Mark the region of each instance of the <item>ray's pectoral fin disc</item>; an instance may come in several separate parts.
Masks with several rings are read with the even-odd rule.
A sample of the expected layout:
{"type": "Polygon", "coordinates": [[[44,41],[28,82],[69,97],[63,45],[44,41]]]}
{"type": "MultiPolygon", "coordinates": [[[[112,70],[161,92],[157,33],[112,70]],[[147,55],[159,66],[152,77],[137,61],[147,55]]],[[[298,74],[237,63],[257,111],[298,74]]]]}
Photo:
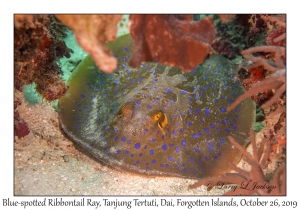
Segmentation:
{"type": "Polygon", "coordinates": [[[255,104],[249,99],[244,101],[230,112],[226,112],[226,108],[240,95],[244,93],[242,85],[235,80],[231,70],[237,67],[221,56],[216,55],[211,57],[196,69],[189,73],[182,73],[177,67],[170,67],[157,63],[145,63],[135,69],[131,68],[128,63],[132,55],[133,43],[129,34],[119,38],[113,43],[108,45],[118,60],[118,67],[113,74],[108,75],[100,72],[89,55],[77,66],[67,83],[69,87],[66,95],[60,99],[58,107],[59,118],[63,129],[72,139],[84,147],[92,154],[103,162],[126,171],[147,175],[177,176],[188,178],[202,178],[228,172],[232,163],[237,163],[241,157],[240,151],[234,148],[227,138],[228,134],[232,136],[243,146],[247,146],[249,140],[248,131],[253,128],[255,117],[255,104]]]}

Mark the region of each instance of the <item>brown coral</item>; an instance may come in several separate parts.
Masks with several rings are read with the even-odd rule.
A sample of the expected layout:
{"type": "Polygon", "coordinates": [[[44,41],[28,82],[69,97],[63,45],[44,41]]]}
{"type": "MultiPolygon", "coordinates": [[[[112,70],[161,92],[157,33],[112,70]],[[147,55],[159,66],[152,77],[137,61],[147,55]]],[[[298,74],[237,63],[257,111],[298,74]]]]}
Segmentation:
{"type": "Polygon", "coordinates": [[[281,46],[285,47],[286,45],[286,15],[282,15],[278,16],[263,16],[262,20],[263,19],[266,23],[267,25],[266,44],[267,45],[281,46]]]}
{"type": "MultiPolygon", "coordinates": [[[[246,68],[250,69],[260,66],[272,73],[270,76],[259,82],[252,84],[249,91],[242,95],[233,103],[227,109],[227,111],[231,111],[235,106],[245,99],[257,93],[262,91],[266,91],[271,89],[275,90],[274,96],[272,97],[260,107],[264,109],[269,107],[273,104],[285,93],[286,89],[286,62],[285,33],[285,15],[278,16],[263,16],[262,18],[268,26],[268,30],[267,35],[266,44],[270,44],[270,46],[267,45],[254,47],[247,49],[241,52],[244,58],[254,63],[246,68]],[[277,43],[276,45],[273,43],[277,43]]],[[[273,116],[281,112],[285,111],[285,105],[279,107],[270,115],[273,116]]]]}
{"type": "Polygon", "coordinates": [[[249,172],[243,170],[234,165],[231,167],[238,173],[227,173],[223,175],[216,177],[212,177],[200,180],[196,183],[190,186],[189,188],[195,188],[204,185],[210,184],[210,189],[214,186],[218,186],[219,183],[234,184],[238,185],[239,188],[233,191],[229,191],[224,195],[252,195],[256,194],[261,195],[286,195],[286,171],[285,164],[283,164],[277,168],[273,175],[273,178],[269,181],[267,181],[262,169],[265,165],[270,155],[271,147],[269,139],[265,138],[261,143],[259,148],[257,148],[254,135],[254,131],[250,131],[250,137],[253,150],[253,157],[240,145],[235,141],[233,137],[228,136],[229,141],[238,149],[244,154],[244,159],[252,166],[249,172]]]}
{"type": "Polygon", "coordinates": [[[18,106],[21,105],[21,101],[17,98],[14,102],[14,136],[18,136],[16,137],[21,138],[29,134],[30,132],[30,131],[26,122],[22,119],[20,117],[19,113],[17,109],[18,106]]]}
{"type": "Polygon", "coordinates": [[[97,65],[101,70],[107,73],[112,73],[116,69],[117,65],[117,60],[113,56],[111,52],[108,48],[105,43],[107,41],[111,42],[115,40],[117,29],[117,23],[121,20],[122,16],[120,15],[57,15],[55,16],[67,26],[74,31],[74,33],[79,44],[84,50],[90,54],[97,65]]]}
{"type": "MultiPolygon", "coordinates": [[[[262,108],[265,109],[271,105],[285,92],[286,88],[286,72],[285,65],[281,58],[283,57],[285,58],[285,47],[267,46],[261,46],[259,47],[255,47],[242,51],[242,53],[245,58],[254,62],[254,64],[248,67],[250,69],[258,66],[262,66],[269,71],[274,72],[267,78],[262,81],[252,84],[250,90],[242,95],[233,103],[227,108],[227,111],[231,111],[235,106],[245,99],[261,91],[270,90],[268,89],[273,89],[277,90],[273,97],[262,105],[262,108]],[[256,57],[249,55],[250,53],[261,52],[270,52],[275,54],[275,64],[270,64],[272,61],[266,59],[261,57],[256,57]]],[[[281,109],[285,110],[285,107],[281,109]]]]}
{"type": "MultiPolygon", "coordinates": [[[[260,81],[264,80],[266,75],[265,75],[267,71],[262,68],[264,67],[260,66],[258,66],[248,70],[242,69],[239,72],[240,80],[244,87],[247,91],[251,89],[251,85],[259,81],[260,81]],[[246,71],[247,73],[244,72],[246,71]],[[245,77],[246,75],[246,79],[245,77]]],[[[251,96],[252,100],[254,100],[259,107],[273,96],[273,94],[272,90],[266,90],[264,91],[263,91],[251,96]]]]}
{"type": "Polygon", "coordinates": [[[16,89],[21,90],[24,85],[35,82],[37,91],[46,99],[50,101],[60,98],[66,91],[67,89],[63,81],[57,76],[62,73],[56,62],[63,56],[69,58],[72,51],[65,45],[63,38],[65,35],[63,31],[62,26],[57,23],[52,15],[15,15],[15,22],[14,45],[14,65],[15,87],[16,89]]]}
{"type": "Polygon", "coordinates": [[[212,17],[208,17],[200,20],[201,21],[191,21],[192,17],[191,15],[140,15],[136,14],[130,16],[130,32],[134,41],[134,50],[130,65],[137,68],[143,61],[156,61],[171,66],[178,66],[183,71],[190,71],[195,68],[198,64],[202,63],[205,59],[210,50],[210,46],[216,35],[216,31],[214,27],[212,17]]]}
{"type": "Polygon", "coordinates": [[[220,14],[218,15],[222,22],[222,23],[226,23],[230,21],[231,19],[235,17],[235,14],[220,14]]]}

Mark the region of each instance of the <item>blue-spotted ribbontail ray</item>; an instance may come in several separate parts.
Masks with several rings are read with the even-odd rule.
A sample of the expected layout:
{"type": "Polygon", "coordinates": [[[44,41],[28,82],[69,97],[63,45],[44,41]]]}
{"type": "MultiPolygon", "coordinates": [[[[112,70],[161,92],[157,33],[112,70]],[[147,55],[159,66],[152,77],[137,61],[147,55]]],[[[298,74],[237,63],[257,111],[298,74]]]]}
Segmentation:
{"type": "Polygon", "coordinates": [[[232,163],[236,164],[242,158],[240,152],[234,148],[227,138],[228,134],[232,136],[244,147],[249,143],[248,133],[253,127],[255,116],[255,106],[251,99],[247,99],[230,112],[226,112],[226,108],[240,95],[245,92],[240,82],[234,79],[234,65],[222,56],[216,55],[211,57],[196,69],[188,73],[182,73],[177,67],[170,67],[157,63],[145,63],[136,69],[132,69],[128,64],[132,54],[133,42],[129,34],[118,38],[113,44],[108,44],[118,61],[118,67],[113,74],[107,75],[100,71],[89,56],[84,59],[73,72],[67,83],[69,87],[66,95],[60,99],[58,107],[59,116],[61,125],[66,134],[97,158],[107,164],[123,170],[140,174],[158,176],[176,176],[188,178],[201,178],[218,175],[229,171],[232,163]]]}

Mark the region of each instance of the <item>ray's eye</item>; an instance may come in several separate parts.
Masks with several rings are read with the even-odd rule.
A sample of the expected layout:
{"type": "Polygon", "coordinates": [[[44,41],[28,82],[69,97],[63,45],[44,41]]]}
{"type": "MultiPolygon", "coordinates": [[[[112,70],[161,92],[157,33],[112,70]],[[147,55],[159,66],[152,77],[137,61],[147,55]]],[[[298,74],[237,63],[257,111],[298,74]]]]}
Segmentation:
{"type": "Polygon", "coordinates": [[[168,125],[168,121],[167,117],[164,113],[160,111],[158,114],[154,115],[154,120],[158,122],[158,126],[162,129],[166,127],[168,125]]]}
{"type": "Polygon", "coordinates": [[[134,108],[134,104],[130,102],[128,102],[124,104],[120,110],[118,114],[119,115],[123,115],[124,119],[126,120],[130,120],[133,116],[134,108]]]}
{"type": "Polygon", "coordinates": [[[155,121],[159,121],[161,117],[161,112],[157,113],[159,114],[154,115],[154,119],[155,121]]]}

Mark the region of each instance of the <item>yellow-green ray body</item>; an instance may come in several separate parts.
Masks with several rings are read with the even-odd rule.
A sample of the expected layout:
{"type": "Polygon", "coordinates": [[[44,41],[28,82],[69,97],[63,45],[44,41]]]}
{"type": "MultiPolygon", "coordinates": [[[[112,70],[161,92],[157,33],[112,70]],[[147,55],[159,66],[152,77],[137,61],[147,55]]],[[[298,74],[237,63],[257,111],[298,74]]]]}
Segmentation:
{"type": "Polygon", "coordinates": [[[133,69],[129,66],[128,62],[132,54],[133,43],[129,34],[119,38],[113,43],[109,45],[118,61],[118,68],[112,75],[107,75],[101,72],[89,56],[82,61],[75,70],[68,81],[69,90],[65,96],[60,99],[58,108],[59,116],[62,128],[73,140],[81,145],[97,158],[105,163],[123,170],[146,175],[163,176],[176,176],[190,178],[201,178],[221,174],[230,170],[230,164],[239,162],[241,155],[238,150],[228,141],[227,136],[231,134],[241,145],[246,146],[249,141],[248,131],[253,128],[255,116],[255,105],[251,100],[247,99],[230,112],[226,112],[226,108],[240,95],[245,92],[239,81],[234,80],[233,70],[235,66],[223,57],[216,55],[205,61],[201,66],[189,73],[182,73],[177,67],[170,67],[156,63],[145,63],[139,68],[133,69]]]}

